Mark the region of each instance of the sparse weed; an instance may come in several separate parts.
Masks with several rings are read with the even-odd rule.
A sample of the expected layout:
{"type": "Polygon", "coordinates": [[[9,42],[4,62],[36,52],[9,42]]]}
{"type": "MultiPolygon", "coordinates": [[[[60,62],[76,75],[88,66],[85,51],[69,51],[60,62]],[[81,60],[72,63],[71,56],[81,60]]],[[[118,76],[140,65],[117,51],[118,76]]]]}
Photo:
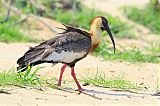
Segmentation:
{"type": "Polygon", "coordinates": [[[123,76],[120,75],[120,76],[112,78],[108,78],[104,76],[106,75],[98,73],[94,76],[87,76],[87,78],[83,78],[82,82],[95,85],[98,86],[107,88],[111,88],[121,90],[134,90],[138,89],[136,90],[143,88],[139,85],[137,85],[137,84],[130,81],[125,80],[123,76]]]}
{"type": "MultiPolygon", "coordinates": [[[[36,73],[42,68],[37,68],[33,71],[30,70],[32,69],[29,65],[26,71],[22,73],[23,72],[18,73],[13,69],[9,71],[5,71],[0,73],[0,86],[29,86],[34,87],[32,86],[48,87],[56,89],[57,87],[55,83],[56,83],[56,78],[53,78],[49,79],[45,77],[46,78],[38,77],[37,77],[36,73]]],[[[140,86],[136,84],[129,81],[125,80],[123,76],[121,76],[110,78],[106,78],[104,74],[100,74],[97,72],[98,73],[94,76],[86,77],[81,80],[81,82],[89,83],[92,84],[103,87],[119,89],[123,89],[127,90],[132,89],[139,89],[140,87],[140,86]]]]}
{"type": "Polygon", "coordinates": [[[116,50],[116,52],[114,55],[110,47],[108,50],[105,44],[102,45],[101,45],[97,48],[93,54],[97,56],[100,56],[107,60],[117,60],[121,61],[136,62],[147,62],[160,63],[160,59],[157,55],[151,54],[145,54],[140,50],[137,48],[133,48],[129,50],[124,50],[122,51],[116,50]]]}
{"type": "MultiPolygon", "coordinates": [[[[71,9],[55,8],[53,9],[51,5],[55,3],[56,2],[55,0],[51,1],[44,1],[38,0],[40,1],[36,1],[40,4],[45,5],[45,13],[42,15],[46,17],[52,18],[62,23],[70,25],[77,27],[78,27],[89,30],[90,26],[90,23],[93,18],[97,16],[105,16],[108,20],[112,31],[115,36],[119,38],[135,38],[134,34],[128,30],[131,29],[131,26],[130,26],[126,23],[120,21],[119,19],[115,18],[108,14],[92,9],[88,8],[83,5],[79,5],[82,7],[78,7],[81,9],[75,9],[77,10],[71,9]]],[[[15,6],[16,6],[20,9],[25,13],[30,13],[38,15],[40,15],[36,12],[38,11],[36,6],[35,5],[31,5],[27,4],[25,6],[21,5],[23,4],[22,1],[19,1],[17,0],[15,6]]]]}
{"type": "MultiPolygon", "coordinates": [[[[20,32],[20,27],[21,26],[17,25],[10,27],[9,26],[11,23],[17,20],[15,17],[10,17],[8,22],[1,24],[0,25],[0,41],[5,42],[31,42],[35,41],[35,40],[25,35],[20,32]]],[[[0,18],[1,21],[3,19],[1,18],[0,18]]]]}
{"type": "Polygon", "coordinates": [[[158,79],[157,80],[157,91],[160,91],[160,78],[158,79]]]}
{"type": "Polygon", "coordinates": [[[37,67],[32,73],[31,69],[32,69],[29,65],[26,71],[22,73],[23,72],[18,72],[20,73],[15,72],[15,69],[12,69],[8,71],[1,72],[0,75],[0,86],[13,85],[19,85],[28,86],[37,85],[41,85],[41,81],[40,81],[41,79],[36,76],[37,71],[41,69],[37,67]]]}
{"type": "Polygon", "coordinates": [[[156,55],[160,55],[160,43],[155,43],[153,42],[150,47],[147,48],[148,51],[151,52],[156,55]]]}
{"type": "Polygon", "coordinates": [[[153,33],[160,34],[160,20],[159,16],[160,18],[160,14],[159,12],[154,10],[151,6],[147,5],[149,6],[146,6],[146,8],[140,9],[133,7],[128,7],[124,8],[124,12],[126,16],[134,21],[138,22],[138,23],[142,24],[150,29],[153,33]]]}

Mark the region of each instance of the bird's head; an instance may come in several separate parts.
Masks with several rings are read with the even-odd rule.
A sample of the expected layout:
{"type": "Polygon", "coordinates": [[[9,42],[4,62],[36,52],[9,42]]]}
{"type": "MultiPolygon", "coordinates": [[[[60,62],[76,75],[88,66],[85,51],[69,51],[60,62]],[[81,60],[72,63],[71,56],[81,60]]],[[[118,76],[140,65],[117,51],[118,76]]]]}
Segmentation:
{"type": "Polygon", "coordinates": [[[102,38],[102,33],[98,34],[100,33],[99,32],[108,31],[107,32],[112,42],[114,50],[114,54],[115,52],[115,42],[110,29],[108,23],[108,21],[105,17],[99,16],[95,18],[94,18],[91,23],[91,28],[92,32],[93,30],[97,32],[98,32],[98,33],[96,34],[102,38]]]}

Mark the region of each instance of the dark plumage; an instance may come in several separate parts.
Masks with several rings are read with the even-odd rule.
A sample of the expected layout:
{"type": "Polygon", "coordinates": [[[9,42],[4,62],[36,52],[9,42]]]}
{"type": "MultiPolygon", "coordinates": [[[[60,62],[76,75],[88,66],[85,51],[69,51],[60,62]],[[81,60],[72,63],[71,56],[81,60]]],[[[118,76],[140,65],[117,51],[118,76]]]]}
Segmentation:
{"type": "MultiPolygon", "coordinates": [[[[74,66],[75,63],[82,58],[86,56],[91,45],[91,40],[90,36],[86,36],[87,32],[82,31],[78,29],[73,28],[73,27],[68,26],[64,25],[66,26],[65,32],[57,34],[58,36],[55,37],[40,44],[40,45],[33,47],[30,48],[22,57],[18,59],[17,64],[19,65],[18,69],[23,69],[20,71],[24,71],[27,69],[25,68],[28,64],[33,66],[38,64],[45,63],[56,63],[61,62],[59,63],[64,63],[70,66],[74,66]],[[47,60],[46,58],[54,52],[61,55],[62,51],[67,52],[79,53],[80,52],[85,52],[85,53],[82,57],[76,58],[75,59],[73,62],[69,63],[68,63],[62,59],[60,60],[47,60]]],[[[54,59],[54,56],[53,57],[54,59]]]]}

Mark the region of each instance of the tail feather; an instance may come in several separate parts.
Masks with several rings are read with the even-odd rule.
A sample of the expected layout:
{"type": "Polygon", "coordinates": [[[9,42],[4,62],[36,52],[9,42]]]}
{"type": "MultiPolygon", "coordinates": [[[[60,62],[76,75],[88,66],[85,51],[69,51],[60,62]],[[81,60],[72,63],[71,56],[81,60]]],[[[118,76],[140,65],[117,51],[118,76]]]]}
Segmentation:
{"type": "Polygon", "coordinates": [[[26,70],[28,65],[32,65],[33,66],[44,62],[40,59],[40,58],[42,54],[43,54],[45,50],[43,49],[37,49],[33,48],[29,50],[23,55],[25,56],[23,56],[17,60],[17,64],[19,65],[17,68],[18,72],[20,70],[22,72],[26,70]]]}
{"type": "Polygon", "coordinates": [[[25,65],[25,61],[23,60],[25,60],[25,56],[22,57],[17,60],[17,64],[20,65],[25,65]]]}
{"type": "Polygon", "coordinates": [[[18,66],[17,68],[17,72],[25,72],[23,71],[27,70],[27,66],[18,66]]]}
{"type": "Polygon", "coordinates": [[[43,63],[47,62],[45,61],[39,61],[26,65],[19,65],[17,68],[18,73],[19,72],[23,72],[27,70],[28,66],[33,66],[43,63]]]}

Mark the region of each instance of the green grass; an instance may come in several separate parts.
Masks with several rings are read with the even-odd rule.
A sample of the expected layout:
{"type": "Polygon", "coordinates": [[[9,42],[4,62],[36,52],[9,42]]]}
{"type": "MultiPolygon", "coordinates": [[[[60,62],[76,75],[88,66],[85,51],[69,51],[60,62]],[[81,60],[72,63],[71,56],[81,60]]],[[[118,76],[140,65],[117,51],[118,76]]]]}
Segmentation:
{"type": "Polygon", "coordinates": [[[152,32],[156,34],[160,34],[160,12],[154,10],[151,6],[147,6],[146,8],[140,9],[133,7],[126,8],[125,7],[124,12],[128,18],[133,20],[134,21],[144,25],[145,26],[149,28],[152,32]]]}
{"type": "Polygon", "coordinates": [[[39,80],[42,80],[36,76],[37,71],[41,69],[40,68],[36,68],[32,73],[31,70],[33,68],[29,67],[28,68],[25,72],[21,73],[19,73],[15,72],[15,69],[12,69],[8,71],[1,72],[0,75],[0,86],[14,85],[23,86],[30,86],[37,85],[41,85],[41,82],[43,82],[39,80]]]}
{"type": "Polygon", "coordinates": [[[22,88],[20,87],[25,88],[29,87],[33,88],[32,87],[38,90],[42,90],[43,87],[49,87],[55,89],[57,88],[57,85],[55,84],[56,82],[56,78],[54,77],[50,79],[48,79],[48,78],[44,76],[40,77],[35,74],[42,68],[44,67],[38,67],[34,70],[33,71],[32,67],[28,66],[28,67],[25,72],[16,72],[16,69],[12,69],[8,71],[0,72],[0,87],[16,86],[22,88]]]}
{"type": "MultiPolygon", "coordinates": [[[[25,35],[20,32],[20,25],[17,25],[9,27],[9,26],[11,23],[16,21],[18,19],[14,17],[10,17],[8,22],[1,24],[0,25],[0,41],[5,42],[30,42],[37,41],[25,35]]],[[[1,20],[3,20],[2,16],[0,19],[1,20]]]]}
{"type": "Polygon", "coordinates": [[[94,76],[87,76],[87,78],[83,78],[82,82],[89,84],[91,84],[102,87],[115,89],[122,90],[137,90],[142,88],[142,86],[138,85],[137,84],[130,81],[125,80],[123,76],[121,76],[110,78],[105,77],[105,76],[104,74],[100,74],[98,73],[94,76]]]}
{"type": "MultiPolygon", "coordinates": [[[[123,38],[135,38],[134,34],[128,30],[132,29],[131,28],[127,23],[122,22],[117,18],[112,17],[111,15],[88,8],[82,5],[81,4],[80,10],[72,10],[70,9],[68,10],[60,8],[57,8],[53,10],[51,7],[51,4],[55,2],[54,0],[52,1],[41,1],[41,0],[37,3],[45,5],[46,9],[45,10],[44,16],[47,17],[52,18],[56,20],[62,22],[60,23],[68,24],[73,26],[78,27],[89,30],[90,28],[90,23],[93,18],[97,16],[105,16],[108,20],[110,24],[111,29],[113,33],[116,37],[123,38]]],[[[40,15],[35,11],[37,11],[36,8],[37,10],[36,6],[32,5],[26,5],[25,7],[21,6],[22,3],[18,1],[16,1],[16,6],[20,9],[25,13],[32,13],[38,15],[40,15]]]]}
{"type": "Polygon", "coordinates": [[[159,90],[160,92],[160,81],[159,81],[157,86],[157,90],[159,90]]]}
{"type": "Polygon", "coordinates": [[[153,42],[150,47],[149,47],[146,49],[156,55],[160,55],[160,43],[156,42],[158,43],[154,42],[153,42]]]}
{"type": "MultiPolygon", "coordinates": [[[[1,72],[0,75],[0,86],[5,87],[9,86],[13,86],[26,87],[26,86],[31,87],[37,87],[37,86],[41,88],[42,87],[49,87],[55,89],[57,88],[55,84],[56,82],[56,78],[52,77],[54,78],[48,79],[48,78],[44,76],[43,77],[39,77],[35,74],[42,68],[37,68],[34,70],[29,66],[28,65],[28,69],[24,72],[19,73],[15,72],[15,69],[12,69],[8,71],[1,72]]],[[[141,87],[136,84],[126,80],[122,77],[121,76],[110,78],[106,78],[104,75],[100,74],[97,73],[95,76],[88,77],[88,76],[84,78],[81,80],[79,81],[83,82],[96,85],[99,86],[110,88],[121,89],[129,90],[134,89],[138,89],[141,87]]]]}
{"type": "MultiPolygon", "coordinates": [[[[44,16],[50,18],[52,18],[63,23],[71,25],[77,27],[89,30],[90,28],[90,23],[93,18],[97,16],[104,16],[108,19],[111,30],[115,37],[122,38],[127,38],[132,39],[136,38],[134,34],[129,30],[133,27],[125,23],[118,19],[113,17],[110,15],[96,10],[90,9],[82,5],[81,9],[79,10],[66,10],[58,8],[57,8],[53,10],[51,7],[51,3],[56,2],[54,1],[47,2],[45,1],[38,1],[38,4],[42,4],[46,7],[44,16]]],[[[9,22],[5,23],[0,26],[0,41],[9,42],[27,42],[34,41],[20,32],[20,30],[21,26],[19,25],[13,26],[9,28],[5,27],[7,26],[11,23],[18,19],[19,18],[10,17],[9,20],[9,22]]],[[[36,15],[40,15],[35,11],[37,11],[37,7],[34,5],[28,5],[24,6],[23,1],[17,1],[19,0],[15,1],[14,6],[16,6],[25,14],[31,13],[36,15]]],[[[1,17],[0,20],[3,20],[4,17],[1,17]]],[[[4,13],[4,10],[3,11],[4,13]]]]}
{"type": "Polygon", "coordinates": [[[153,53],[149,54],[146,54],[142,52],[142,51],[137,48],[133,48],[128,50],[119,51],[121,50],[116,50],[116,51],[115,55],[111,49],[113,48],[111,48],[107,49],[106,44],[102,45],[102,43],[95,51],[93,54],[97,56],[100,56],[107,60],[117,60],[121,61],[136,62],[149,62],[156,63],[160,63],[160,57],[159,57],[153,53]]]}
{"type": "MultiPolygon", "coordinates": [[[[89,30],[90,26],[90,23],[92,19],[96,16],[105,16],[109,20],[110,26],[111,29],[114,35],[115,36],[119,38],[135,38],[134,34],[133,34],[127,30],[131,29],[130,28],[127,24],[120,21],[120,20],[113,17],[104,13],[96,11],[96,10],[89,9],[85,7],[80,11],[64,11],[66,10],[57,9],[54,11],[48,13],[49,15],[45,15],[49,17],[50,14],[53,16],[50,16],[50,17],[59,21],[63,23],[71,25],[82,28],[89,30]]],[[[25,35],[20,31],[21,27],[19,24],[14,26],[8,27],[9,25],[19,19],[14,17],[16,16],[11,16],[8,21],[8,22],[5,23],[0,25],[0,41],[5,42],[36,42],[36,40],[29,37],[25,35]]],[[[0,20],[3,20],[4,17],[0,17],[0,20]]],[[[32,11],[30,11],[30,13],[35,13],[32,11]]]]}
{"type": "MultiPolygon", "coordinates": [[[[160,78],[158,78],[157,81],[157,90],[160,91],[160,78]]],[[[159,69],[159,71],[160,71],[160,70],[159,69]]]]}

